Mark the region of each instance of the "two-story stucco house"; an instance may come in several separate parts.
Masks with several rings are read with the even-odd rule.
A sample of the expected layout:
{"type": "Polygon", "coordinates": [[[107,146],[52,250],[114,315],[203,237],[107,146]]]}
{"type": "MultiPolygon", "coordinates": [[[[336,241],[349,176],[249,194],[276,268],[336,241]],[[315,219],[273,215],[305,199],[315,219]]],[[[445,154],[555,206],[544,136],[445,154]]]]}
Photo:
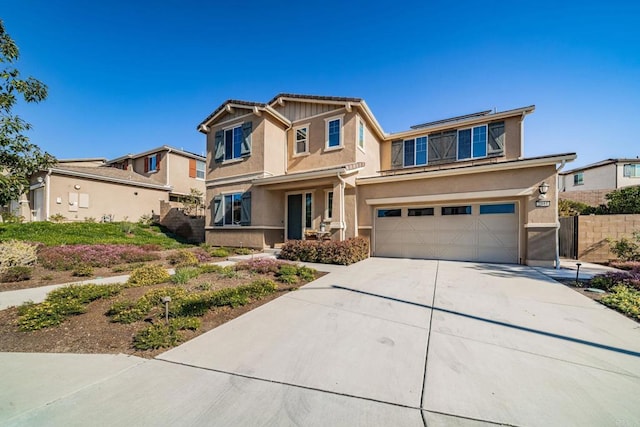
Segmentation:
{"type": "Polygon", "coordinates": [[[192,187],[204,193],[205,187],[205,157],[168,146],[162,146],[137,154],[129,154],[112,160],[100,159],[79,159],[61,160],[53,167],[34,175],[31,180],[30,191],[23,212],[19,212],[26,220],[36,221],[47,220],[53,215],[61,215],[70,221],[81,221],[91,218],[99,221],[104,217],[114,221],[130,220],[135,221],[144,215],[158,214],[160,210],[160,202],[177,200],[189,194],[192,187]]]}
{"type": "Polygon", "coordinates": [[[560,198],[574,200],[595,206],[606,203],[605,195],[614,190],[621,188],[640,185],[640,158],[613,158],[559,173],[559,182],[560,198]]]}
{"type": "Polygon", "coordinates": [[[533,106],[501,112],[488,111],[418,125],[399,133],[385,133],[363,99],[281,94],[266,103],[227,100],[197,126],[207,137],[206,199],[208,203],[206,241],[213,245],[268,247],[293,239],[327,237],[338,240],[360,235],[370,238],[373,256],[426,258],[553,265],[557,259],[557,167],[575,158],[575,153],[523,158],[523,122],[526,115],[535,111],[533,106]]]}

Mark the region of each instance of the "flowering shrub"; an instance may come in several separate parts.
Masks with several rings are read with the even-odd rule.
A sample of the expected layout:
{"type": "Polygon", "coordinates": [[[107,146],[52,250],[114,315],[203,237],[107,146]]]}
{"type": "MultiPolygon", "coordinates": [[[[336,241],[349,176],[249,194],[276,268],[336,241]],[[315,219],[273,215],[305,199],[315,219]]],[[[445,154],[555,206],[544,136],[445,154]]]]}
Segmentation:
{"type": "Polygon", "coordinates": [[[141,262],[155,260],[160,258],[158,254],[153,251],[147,250],[143,247],[133,245],[113,244],[105,244],[103,245],[66,245],[50,247],[45,247],[39,251],[38,256],[41,265],[46,268],[56,270],[72,270],[78,265],[87,265],[93,267],[109,267],[117,264],[124,263],[141,262]]]}
{"type": "Polygon", "coordinates": [[[191,252],[194,254],[198,261],[198,263],[203,263],[211,261],[212,258],[207,251],[201,248],[196,248],[191,252]]]}
{"type": "Polygon", "coordinates": [[[625,270],[640,271],[640,261],[613,261],[608,264],[612,267],[623,270],[625,270]]]}
{"type": "Polygon", "coordinates": [[[248,270],[253,272],[262,274],[271,273],[277,273],[281,265],[289,263],[271,258],[259,257],[261,258],[255,258],[237,263],[236,265],[236,269],[241,270],[248,270]]]}
{"type": "Polygon", "coordinates": [[[363,237],[356,237],[342,241],[327,241],[327,242],[311,240],[291,240],[284,244],[280,254],[280,258],[289,260],[333,264],[348,265],[366,259],[369,255],[369,240],[363,237]]]}
{"type": "Polygon", "coordinates": [[[133,271],[130,276],[127,282],[128,285],[139,286],[147,286],[166,282],[170,280],[170,276],[166,269],[160,265],[145,265],[133,271]]]}
{"type": "Polygon", "coordinates": [[[171,264],[178,267],[183,266],[194,266],[198,264],[198,259],[195,254],[185,249],[181,249],[169,255],[167,259],[171,264]]]}
{"type": "Polygon", "coordinates": [[[29,266],[35,263],[37,256],[37,249],[35,245],[16,240],[8,240],[10,241],[0,242],[0,274],[12,267],[23,266],[29,266]]]}
{"type": "Polygon", "coordinates": [[[611,288],[611,293],[605,296],[601,300],[602,303],[635,319],[640,320],[640,292],[623,285],[617,285],[611,288]]]}
{"type": "Polygon", "coordinates": [[[635,271],[621,272],[608,272],[602,275],[598,275],[591,279],[590,286],[608,291],[617,285],[622,285],[640,290],[640,271],[634,270],[635,271]]]}
{"type": "Polygon", "coordinates": [[[31,279],[32,272],[32,268],[28,266],[12,266],[5,270],[4,272],[0,273],[0,282],[17,282],[31,279]]]}

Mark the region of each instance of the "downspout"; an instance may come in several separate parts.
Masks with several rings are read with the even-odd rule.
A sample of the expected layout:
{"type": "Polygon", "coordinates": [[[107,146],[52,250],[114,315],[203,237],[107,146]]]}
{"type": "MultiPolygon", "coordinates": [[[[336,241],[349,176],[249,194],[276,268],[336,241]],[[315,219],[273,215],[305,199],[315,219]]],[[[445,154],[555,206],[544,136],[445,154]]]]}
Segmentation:
{"type": "Polygon", "coordinates": [[[53,170],[49,169],[45,178],[46,195],[45,206],[45,220],[49,220],[50,210],[50,176],[53,170]]]}
{"type": "Polygon", "coordinates": [[[562,160],[561,165],[556,169],[555,180],[556,178],[555,186],[556,184],[555,191],[555,196],[556,218],[556,222],[558,225],[555,230],[555,240],[556,270],[560,269],[559,243],[559,214],[558,210],[559,190],[559,176],[558,172],[563,169],[566,163],[566,160],[562,160]]]}
{"type": "Polygon", "coordinates": [[[167,158],[166,165],[166,185],[168,186],[172,185],[170,183],[170,168],[169,164],[170,164],[169,158],[169,154],[172,152],[172,148],[169,147],[167,153],[166,160],[167,158]]]}
{"type": "Polygon", "coordinates": [[[346,230],[346,222],[344,221],[345,213],[345,198],[344,193],[346,185],[346,181],[341,177],[341,172],[338,172],[336,175],[340,182],[340,195],[339,193],[340,201],[340,241],[345,240],[346,230]]]}

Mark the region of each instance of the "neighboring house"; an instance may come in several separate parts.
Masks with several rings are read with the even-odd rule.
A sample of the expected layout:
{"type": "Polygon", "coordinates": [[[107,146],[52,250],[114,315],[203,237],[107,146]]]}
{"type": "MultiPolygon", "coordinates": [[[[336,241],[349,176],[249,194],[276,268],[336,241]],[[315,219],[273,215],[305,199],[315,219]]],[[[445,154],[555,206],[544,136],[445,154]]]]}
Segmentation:
{"type": "Polygon", "coordinates": [[[605,160],[578,168],[559,173],[559,180],[560,198],[578,201],[595,206],[606,203],[605,197],[607,193],[620,188],[640,185],[640,159],[616,158],[605,160]]]}
{"type": "Polygon", "coordinates": [[[28,208],[24,219],[35,221],[47,220],[53,215],[61,215],[72,221],[81,221],[88,219],[118,221],[126,220],[136,221],[142,216],[160,213],[160,202],[176,201],[189,194],[192,187],[204,193],[204,173],[205,157],[167,146],[160,147],[138,154],[131,154],[108,161],[104,159],[81,159],[61,160],[54,166],[33,176],[28,199],[28,208]]]}
{"type": "Polygon", "coordinates": [[[360,235],[371,239],[373,256],[448,259],[553,265],[557,258],[557,166],[576,157],[574,153],[528,158],[523,158],[523,122],[526,115],[534,111],[533,106],[495,113],[488,111],[415,126],[403,132],[386,134],[363,99],[282,94],[265,103],[230,100],[223,103],[198,125],[198,130],[207,135],[207,194],[206,241],[212,245],[271,247],[291,239],[324,238],[339,240],[360,235]]]}

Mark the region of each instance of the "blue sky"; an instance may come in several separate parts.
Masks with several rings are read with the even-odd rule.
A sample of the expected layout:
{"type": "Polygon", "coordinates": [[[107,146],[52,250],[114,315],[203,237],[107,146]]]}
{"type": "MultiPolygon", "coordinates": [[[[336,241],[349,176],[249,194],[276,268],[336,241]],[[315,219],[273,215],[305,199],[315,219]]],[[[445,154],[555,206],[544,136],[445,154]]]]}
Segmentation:
{"type": "Polygon", "coordinates": [[[1,1],[0,18],[22,52],[18,67],[24,76],[32,75],[49,85],[49,97],[43,104],[21,105],[16,111],[35,127],[29,134],[32,141],[59,158],[96,157],[112,158],[166,144],[201,154],[205,149],[205,138],[195,130],[197,124],[227,98],[265,102],[280,92],[364,98],[385,131],[403,131],[413,124],[489,109],[504,110],[534,104],[537,110],[525,121],[525,155],[532,156],[577,151],[574,167],[613,157],[640,156],[640,3],[575,1],[497,2],[458,1],[374,2],[369,1],[279,2],[158,1],[58,2],[35,0],[1,1]]]}

